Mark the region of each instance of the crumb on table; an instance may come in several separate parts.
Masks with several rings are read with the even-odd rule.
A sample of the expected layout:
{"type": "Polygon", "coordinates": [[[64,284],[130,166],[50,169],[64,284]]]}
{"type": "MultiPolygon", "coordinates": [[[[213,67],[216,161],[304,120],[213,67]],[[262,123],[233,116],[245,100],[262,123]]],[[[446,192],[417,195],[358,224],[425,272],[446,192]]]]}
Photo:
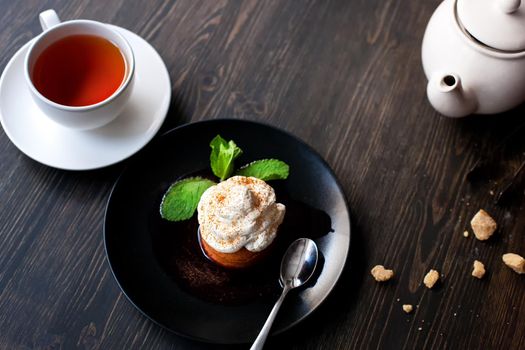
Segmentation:
{"type": "Polygon", "coordinates": [[[502,256],[502,259],[505,264],[519,274],[524,274],[525,272],[525,259],[521,256],[517,254],[513,253],[507,253],[502,256]]]}
{"type": "Polygon", "coordinates": [[[477,260],[475,260],[473,264],[473,267],[472,276],[477,278],[480,279],[485,275],[486,271],[483,263],[477,260]]]}
{"type": "Polygon", "coordinates": [[[394,275],[394,271],[389,269],[384,269],[386,268],[382,265],[376,265],[376,266],[372,268],[371,273],[375,280],[379,282],[384,282],[390,280],[394,275]]]}
{"type": "Polygon", "coordinates": [[[471,226],[475,236],[479,240],[487,240],[495,232],[497,228],[497,224],[493,218],[485,211],[481,208],[474,216],[471,221],[471,226]]]}
{"type": "Polygon", "coordinates": [[[413,306],[410,304],[405,304],[401,306],[403,307],[402,308],[404,312],[408,314],[412,312],[413,310],[413,306]]]}
{"type": "Polygon", "coordinates": [[[431,269],[425,276],[423,282],[426,287],[430,289],[430,288],[434,288],[433,287],[439,279],[439,274],[437,270],[431,269]]]}
{"type": "Polygon", "coordinates": [[[464,238],[465,237],[468,237],[469,235],[469,233],[466,229],[463,233],[464,238]]]}

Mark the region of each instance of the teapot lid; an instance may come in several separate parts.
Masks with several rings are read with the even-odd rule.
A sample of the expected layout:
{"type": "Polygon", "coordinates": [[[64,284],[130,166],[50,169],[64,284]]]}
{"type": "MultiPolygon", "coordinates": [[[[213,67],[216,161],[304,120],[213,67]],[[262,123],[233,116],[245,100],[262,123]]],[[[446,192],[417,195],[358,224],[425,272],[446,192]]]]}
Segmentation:
{"type": "Polygon", "coordinates": [[[497,50],[506,51],[518,51],[525,50],[525,1],[517,0],[457,0],[457,14],[459,22],[470,35],[483,44],[497,50]]]}

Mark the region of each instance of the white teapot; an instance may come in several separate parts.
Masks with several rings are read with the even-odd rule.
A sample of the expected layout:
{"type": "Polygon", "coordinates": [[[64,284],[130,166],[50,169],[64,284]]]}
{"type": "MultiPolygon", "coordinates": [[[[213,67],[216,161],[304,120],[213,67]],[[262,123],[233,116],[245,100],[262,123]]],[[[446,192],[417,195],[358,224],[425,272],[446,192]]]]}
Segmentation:
{"type": "Polygon", "coordinates": [[[422,45],[422,62],[425,73],[429,81],[427,87],[427,96],[433,107],[443,115],[451,117],[461,117],[471,114],[492,114],[502,112],[517,106],[525,101],[525,4],[518,0],[444,0],[435,11],[427,26],[422,45]]]}

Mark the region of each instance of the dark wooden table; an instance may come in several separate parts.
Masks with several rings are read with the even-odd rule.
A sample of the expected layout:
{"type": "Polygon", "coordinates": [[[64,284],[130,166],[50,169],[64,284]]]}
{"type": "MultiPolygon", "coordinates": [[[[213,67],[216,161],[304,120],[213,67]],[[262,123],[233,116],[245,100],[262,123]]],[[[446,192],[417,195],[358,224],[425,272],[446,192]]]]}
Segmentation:
{"type": "MultiPolygon", "coordinates": [[[[440,117],[426,101],[425,90],[426,81],[421,67],[420,45],[426,24],[439,1],[354,0],[314,1],[71,1],[1,0],[0,5],[0,65],[1,69],[23,44],[40,32],[37,16],[40,11],[54,7],[63,19],[86,18],[109,22],[130,29],[151,42],[165,60],[173,83],[173,101],[161,132],[191,121],[227,117],[261,121],[288,130],[309,143],[330,163],[343,185],[352,210],[353,230],[350,263],[332,296],[312,317],[288,333],[273,339],[269,348],[322,349],[383,348],[525,349],[525,278],[502,265],[501,254],[511,251],[525,255],[525,227],[523,181],[507,182],[525,158],[524,107],[501,115],[454,120],[440,117]],[[462,237],[471,217],[480,207],[490,211],[501,226],[488,243],[462,237]],[[368,271],[377,263],[395,269],[395,279],[385,284],[375,283],[368,271]],[[420,282],[430,267],[443,273],[443,283],[434,290],[425,289],[420,282]],[[482,281],[470,276],[473,259],[483,260],[489,273],[482,281]],[[468,171],[486,157],[490,170],[467,181],[468,171]],[[494,204],[499,189],[512,182],[512,201],[494,204]],[[409,316],[400,307],[407,302],[418,306],[409,316]]],[[[99,171],[73,172],[51,169],[25,157],[0,130],[0,349],[182,349],[210,347],[172,335],[142,316],[123,296],[112,276],[104,254],[102,230],[105,205],[111,188],[126,162],[99,171]]]]}

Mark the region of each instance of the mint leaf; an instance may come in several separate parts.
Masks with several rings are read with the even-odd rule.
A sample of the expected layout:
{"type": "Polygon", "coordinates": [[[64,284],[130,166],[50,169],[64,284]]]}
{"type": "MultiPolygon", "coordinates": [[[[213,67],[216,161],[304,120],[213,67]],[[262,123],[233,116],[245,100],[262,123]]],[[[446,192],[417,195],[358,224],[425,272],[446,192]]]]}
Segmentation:
{"type": "Polygon", "coordinates": [[[195,177],[191,178],[188,178],[178,181],[171,185],[165,194],[162,200],[160,210],[162,219],[163,218],[170,221],[180,221],[190,219],[193,215],[196,209],[200,199],[204,191],[215,184],[213,181],[199,177],[195,177]]]}
{"type": "Polygon", "coordinates": [[[258,160],[248,164],[242,167],[237,171],[236,175],[248,176],[255,177],[264,181],[282,179],[286,179],[289,174],[289,166],[285,162],[275,159],[264,159],[262,160],[258,160]]]}
{"type": "Polygon", "coordinates": [[[234,167],[234,160],[242,154],[242,150],[238,147],[233,140],[226,142],[219,134],[211,141],[210,146],[212,150],[210,157],[210,163],[213,173],[222,180],[224,180],[229,177],[233,173],[234,167]]]}

